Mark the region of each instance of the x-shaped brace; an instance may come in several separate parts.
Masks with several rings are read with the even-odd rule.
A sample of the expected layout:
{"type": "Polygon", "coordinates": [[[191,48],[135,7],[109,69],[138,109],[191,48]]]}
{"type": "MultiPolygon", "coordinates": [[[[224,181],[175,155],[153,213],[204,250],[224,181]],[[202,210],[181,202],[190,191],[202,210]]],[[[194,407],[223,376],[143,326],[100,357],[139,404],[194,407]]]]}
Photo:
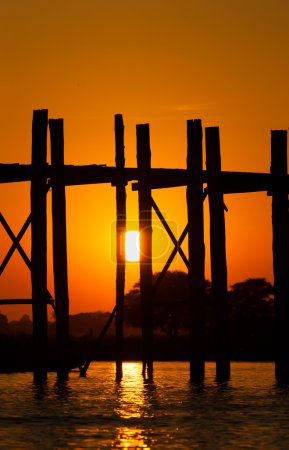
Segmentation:
{"type": "MultiPolygon", "coordinates": [[[[188,260],[181,247],[182,244],[188,232],[188,223],[185,227],[178,240],[175,237],[164,217],[157,206],[153,198],[151,198],[152,206],[163,225],[171,239],[174,245],[174,247],[171,253],[162,270],[158,276],[153,286],[152,295],[154,296],[160,284],[168,270],[173,260],[178,252],[182,258],[187,268],[188,268],[188,260]]],[[[205,189],[203,195],[203,201],[204,201],[208,193],[207,189],[205,189]]]]}
{"type": "MultiPolygon", "coordinates": [[[[15,250],[17,249],[28,268],[31,270],[31,261],[25,252],[23,248],[20,243],[20,241],[31,223],[31,213],[26,220],[17,236],[13,232],[1,212],[0,213],[0,222],[10,238],[13,243],[2,262],[0,268],[0,276],[4,270],[12,256],[15,250]]],[[[53,298],[49,291],[46,289],[47,298],[51,299],[53,298]]]]}
{"type": "Polygon", "coordinates": [[[26,265],[31,271],[31,262],[27,255],[20,244],[20,241],[31,223],[31,214],[29,215],[17,236],[15,236],[13,232],[1,212],[0,215],[0,221],[3,227],[12,241],[13,243],[2,262],[0,268],[0,276],[4,270],[16,249],[18,250],[26,265]]]}

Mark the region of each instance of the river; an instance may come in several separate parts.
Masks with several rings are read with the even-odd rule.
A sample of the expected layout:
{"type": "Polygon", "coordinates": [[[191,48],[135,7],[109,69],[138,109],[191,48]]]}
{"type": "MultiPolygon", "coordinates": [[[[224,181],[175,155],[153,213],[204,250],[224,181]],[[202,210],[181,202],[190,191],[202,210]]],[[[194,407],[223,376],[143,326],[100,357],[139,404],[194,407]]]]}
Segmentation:
{"type": "Polygon", "coordinates": [[[289,449],[289,390],[287,386],[277,386],[274,377],[274,365],[270,363],[232,363],[231,381],[218,384],[215,379],[215,367],[213,363],[206,363],[206,377],[204,383],[196,385],[189,382],[189,364],[184,362],[155,362],[153,381],[144,380],[141,375],[141,364],[133,362],[124,364],[124,376],[121,382],[115,381],[115,368],[113,362],[93,362],[85,379],[80,377],[77,371],[71,373],[68,382],[58,382],[55,373],[49,373],[47,383],[34,385],[32,373],[0,374],[0,449],[83,449],[127,448],[186,449],[197,448],[206,449],[289,449]]]}

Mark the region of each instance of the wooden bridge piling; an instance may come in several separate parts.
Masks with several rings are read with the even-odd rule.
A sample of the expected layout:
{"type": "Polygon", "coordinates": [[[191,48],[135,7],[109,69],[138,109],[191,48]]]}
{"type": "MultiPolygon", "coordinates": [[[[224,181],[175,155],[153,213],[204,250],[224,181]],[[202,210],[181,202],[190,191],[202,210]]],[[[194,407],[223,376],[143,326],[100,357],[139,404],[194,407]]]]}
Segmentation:
{"type": "Polygon", "coordinates": [[[190,312],[190,377],[192,381],[198,382],[203,380],[205,373],[205,319],[204,298],[205,276],[205,256],[204,233],[203,202],[203,189],[202,168],[203,164],[202,147],[202,128],[201,119],[187,121],[187,169],[188,175],[187,196],[188,236],[188,276],[189,290],[190,312]]]}
{"type": "Polygon", "coordinates": [[[140,242],[140,296],[141,306],[142,338],[143,355],[142,359],[143,365],[143,376],[147,373],[148,377],[152,377],[153,373],[153,329],[152,306],[152,215],[151,192],[150,180],[151,158],[150,143],[149,124],[142,124],[136,126],[137,140],[137,163],[139,171],[139,186],[138,190],[139,206],[139,220],[140,242]]]}
{"type": "Polygon", "coordinates": [[[123,348],[123,343],[124,339],[123,334],[124,292],[125,294],[125,244],[126,222],[126,182],[124,174],[125,162],[124,131],[124,127],[122,115],[118,114],[115,117],[115,161],[117,170],[116,183],[116,260],[117,264],[116,271],[116,316],[115,320],[116,342],[116,378],[121,380],[122,376],[123,348]]]}
{"type": "Polygon", "coordinates": [[[34,365],[34,379],[36,382],[41,381],[45,381],[47,377],[47,337],[48,333],[47,316],[47,228],[46,205],[46,172],[47,150],[47,136],[48,114],[48,110],[39,110],[33,112],[32,133],[32,168],[31,191],[31,273],[32,295],[33,335],[34,365]]]}
{"type": "MultiPolygon", "coordinates": [[[[51,165],[47,165],[47,138],[48,110],[33,111],[32,134],[32,165],[10,164],[0,164],[0,183],[31,181],[31,213],[19,234],[15,236],[1,214],[0,221],[14,243],[1,264],[1,272],[5,268],[16,247],[31,271],[32,299],[1,299],[0,304],[32,304],[33,328],[34,381],[45,381],[47,377],[47,337],[48,333],[47,304],[53,304],[53,300],[47,289],[47,237],[46,196],[50,185],[52,189],[53,265],[56,308],[56,332],[58,356],[58,377],[67,378],[69,370],[69,298],[68,294],[65,185],[109,183],[116,187],[116,305],[99,338],[100,342],[116,314],[116,375],[119,380],[122,376],[123,346],[123,320],[125,277],[126,186],[129,181],[139,182],[132,188],[138,190],[139,202],[140,255],[140,290],[143,358],[143,376],[153,377],[152,230],[152,205],[157,210],[151,196],[151,189],[181,186],[186,186],[188,224],[176,245],[180,245],[188,230],[188,275],[191,316],[190,327],[190,379],[199,382],[205,378],[205,308],[204,301],[205,279],[204,266],[205,256],[203,202],[204,196],[203,184],[207,183],[209,200],[210,229],[211,273],[215,313],[216,370],[217,380],[228,380],[230,373],[228,308],[227,301],[227,273],[224,208],[223,194],[268,191],[272,194],[273,261],[275,305],[275,374],[279,382],[289,383],[289,228],[288,205],[289,177],[287,171],[287,130],[271,131],[271,173],[221,172],[221,162],[219,128],[206,128],[206,156],[207,170],[203,170],[202,141],[202,125],[200,120],[188,120],[187,125],[187,169],[151,169],[150,135],[148,124],[137,125],[137,168],[125,168],[124,143],[124,127],[121,114],[115,115],[115,167],[106,167],[102,165],[78,166],[64,166],[64,153],[63,119],[49,120],[51,143],[51,165]],[[31,263],[19,242],[31,220],[31,263]]],[[[82,368],[85,374],[90,361],[82,368]]]]}
{"type": "Polygon", "coordinates": [[[289,382],[289,282],[289,254],[288,199],[288,189],[286,185],[287,167],[287,130],[275,130],[271,132],[271,173],[273,177],[272,182],[272,220],[273,242],[273,262],[274,284],[275,308],[275,371],[276,379],[280,382],[289,382]]]}
{"type": "Polygon", "coordinates": [[[64,160],[64,146],[63,119],[50,119],[49,122],[51,149],[52,185],[52,224],[53,246],[53,262],[54,284],[56,315],[57,370],[58,377],[64,379],[68,377],[69,369],[70,343],[69,345],[69,303],[68,280],[67,257],[66,213],[66,205],[65,186],[63,178],[64,160]]]}
{"type": "Polygon", "coordinates": [[[219,182],[221,171],[221,158],[219,132],[219,127],[210,127],[205,129],[206,141],[206,158],[207,176],[210,222],[210,243],[211,265],[211,276],[214,311],[214,329],[216,356],[216,378],[220,381],[228,380],[230,376],[230,361],[228,348],[229,342],[228,308],[227,299],[227,274],[226,251],[224,204],[223,193],[219,182]]]}

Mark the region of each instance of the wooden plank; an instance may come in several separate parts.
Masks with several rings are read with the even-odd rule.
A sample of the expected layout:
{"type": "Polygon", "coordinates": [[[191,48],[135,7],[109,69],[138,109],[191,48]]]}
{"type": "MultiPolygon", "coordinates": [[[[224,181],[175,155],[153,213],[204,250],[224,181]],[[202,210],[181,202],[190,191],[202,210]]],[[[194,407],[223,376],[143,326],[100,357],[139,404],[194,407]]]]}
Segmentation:
{"type": "Polygon", "coordinates": [[[67,258],[66,212],[66,205],[65,186],[63,183],[64,149],[63,119],[49,119],[51,150],[52,176],[52,224],[53,246],[53,263],[56,321],[57,362],[57,369],[58,377],[64,379],[68,377],[69,369],[69,356],[70,352],[69,333],[69,302],[68,281],[67,258]]]}
{"type": "MultiPolygon", "coordinates": [[[[272,178],[270,174],[266,173],[232,172],[223,171],[216,181],[215,188],[227,194],[232,193],[240,193],[270,191],[272,187],[272,178]]],[[[66,186],[73,186],[89,184],[111,183],[115,186],[117,175],[117,171],[115,167],[108,167],[101,165],[76,166],[66,165],[64,168],[64,182],[66,186]]],[[[151,189],[157,189],[186,186],[188,182],[186,169],[174,169],[152,168],[149,177],[151,189]]],[[[0,183],[27,181],[31,180],[32,174],[32,167],[16,164],[0,164],[0,183]]],[[[126,182],[139,180],[139,172],[137,168],[125,168],[124,171],[126,182]]],[[[51,175],[51,166],[47,166],[46,169],[48,179],[51,175]]],[[[203,183],[207,183],[207,173],[203,170],[203,183]]],[[[133,183],[132,190],[138,190],[138,183],[133,183]]],[[[287,190],[289,193],[289,176],[287,176],[287,190]]]]}
{"type": "Polygon", "coordinates": [[[126,182],[124,174],[125,161],[124,142],[124,130],[123,119],[121,115],[115,115],[115,160],[117,172],[116,189],[116,214],[117,218],[116,223],[116,260],[117,264],[116,271],[116,318],[115,322],[116,332],[116,375],[117,379],[122,378],[123,346],[123,316],[124,304],[125,282],[125,243],[126,221],[126,182]]]}
{"type": "Polygon", "coordinates": [[[274,286],[275,306],[275,373],[276,377],[279,382],[289,382],[289,277],[289,247],[288,224],[288,195],[286,187],[287,165],[287,130],[277,130],[271,132],[271,172],[273,177],[272,200],[273,257],[274,286]]]}
{"type": "Polygon", "coordinates": [[[47,300],[46,296],[47,276],[47,233],[46,210],[46,177],[45,168],[47,157],[47,134],[48,110],[39,110],[33,112],[32,135],[32,158],[33,176],[31,182],[31,272],[32,294],[33,334],[34,358],[34,377],[35,381],[45,381],[47,377],[47,331],[48,327],[47,318],[47,300]]]}
{"type": "Polygon", "coordinates": [[[147,373],[148,377],[152,377],[153,373],[153,330],[152,307],[152,221],[151,198],[151,189],[148,181],[150,176],[151,164],[149,124],[142,124],[136,126],[137,138],[137,161],[139,172],[139,189],[138,193],[139,207],[140,254],[140,290],[142,333],[143,357],[143,376],[147,373]]]}
{"type": "Polygon", "coordinates": [[[205,280],[205,264],[204,229],[203,206],[203,194],[202,167],[203,163],[202,148],[202,127],[201,120],[187,120],[187,167],[188,179],[187,194],[188,236],[188,254],[189,258],[188,271],[190,313],[190,376],[192,381],[199,382],[203,380],[205,372],[205,351],[204,347],[205,319],[204,296],[205,280]]]}
{"type": "MultiPolygon", "coordinates": [[[[32,299],[0,299],[0,305],[32,305],[32,299]]],[[[54,307],[54,300],[52,299],[48,299],[46,300],[47,304],[48,304],[54,307]]]]}
{"type": "Polygon", "coordinates": [[[32,165],[26,165],[15,163],[17,164],[1,164],[0,162],[0,184],[3,183],[18,182],[27,181],[31,181],[32,175],[32,165]]]}
{"type": "MultiPolygon", "coordinates": [[[[262,173],[236,172],[222,171],[216,179],[215,182],[215,189],[227,194],[242,193],[255,192],[270,191],[272,185],[271,182],[271,178],[270,174],[262,173]]],[[[150,185],[152,189],[162,189],[176,187],[187,186],[188,182],[187,171],[180,169],[161,169],[155,168],[151,170],[150,185]]],[[[207,172],[202,170],[202,182],[207,184],[207,172]]],[[[132,191],[138,191],[138,183],[132,183],[132,191]]],[[[289,193],[289,176],[287,182],[287,188],[289,193]]]]}
{"type": "Polygon", "coordinates": [[[221,172],[221,162],[219,132],[219,127],[212,127],[205,130],[206,138],[206,161],[208,181],[208,189],[210,220],[210,241],[211,263],[211,270],[212,290],[214,301],[215,329],[216,359],[216,374],[218,380],[227,380],[230,376],[230,362],[228,349],[229,341],[228,307],[227,302],[227,275],[226,252],[225,226],[223,193],[215,187],[221,172]]]}
{"type": "MultiPolygon", "coordinates": [[[[271,175],[267,173],[255,173],[243,172],[223,171],[220,175],[215,188],[227,194],[255,192],[263,192],[270,191],[272,185],[271,180],[271,175]]],[[[74,185],[104,183],[110,183],[115,184],[116,174],[115,168],[111,167],[103,167],[93,168],[92,166],[86,167],[66,166],[65,171],[65,184],[70,186],[74,185]]],[[[188,182],[186,169],[174,169],[152,168],[148,178],[151,189],[163,189],[167,188],[187,186],[188,182]]],[[[134,168],[125,168],[125,177],[127,182],[132,181],[137,181],[139,177],[138,169],[134,168]]],[[[202,171],[202,179],[203,183],[207,183],[207,175],[206,171],[202,171]]],[[[138,183],[133,183],[132,190],[138,191],[138,183]]],[[[287,179],[287,188],[289,193],[289,176],[287,179]]]]}

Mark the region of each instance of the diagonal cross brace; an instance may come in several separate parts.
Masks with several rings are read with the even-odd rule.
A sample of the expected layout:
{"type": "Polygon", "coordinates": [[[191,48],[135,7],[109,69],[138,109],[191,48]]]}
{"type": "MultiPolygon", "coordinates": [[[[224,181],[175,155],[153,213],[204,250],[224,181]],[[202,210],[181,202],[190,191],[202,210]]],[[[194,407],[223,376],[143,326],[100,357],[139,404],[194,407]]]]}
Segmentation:
{"type": "Polygon", "coordinates": [[[159,209],[153,198],[151,198],[152,206],[160,220],[171,239],[174,245],[177,252],[179,252],[179,253],[187,267],[188,267],[188,260],[182,249],[179,244],[178,240],[175,237],[172,231],[163,215],[159,209]]]}
{"type": "MultiPolygon", "coordinates": [[[[180,237],[177,241],[177,244],[172,251],[170,255],[161,272],[157,278],[154,284],[152,291],[152,295],[154,296],[160,284],[168,270],[180,247],[186,236],[188,232],[188,225],[186,225],[180,237]]],[[[187,262],[186,265],[187,267],[187,262]]]]}
{"type": "MultiPolygon", "coordinates": [[[[13,254],[16,249],[18,250],[22,258],[31,272],[31,261],[25,252],[20,243],[21,238],[23,237],[26,231],[31,223],[31,213],[26,220],[17,236],[15,236],[9,225],[2,214],[0,212],[0,222],[10,238],[13,243],[2,262],[0,268],[0,275],[2,274],[13,254]]],[[[46,289],[47,298],[51,299],[53,298],[49,291],[46,289]]]]}
{"type": "Polygon", "coordinates": [[[12,256],[15,250],[17,249],[22,257],[28,268],[31,270],[31,263],[28,257],[23,249],[20,244],[20,241],[27,229],[31,223],[31,214],[29,215],[17,236],[15,236],[7,222],[1,212],[0,215],[0,221],[8,235],[13,243],[2,262],[0,268],[0,276],[4,270],[12,256]]]}
{"type": "MultiPolygon", "coordinates": [[[[175,246],[170,255],[162,270],[156,280],[153,287],[152,291],[152,295],[154,296],[160,284],[168,270],[173,260],[177,253],[178,252],[179,252],[183,259],[185,263],[187,268],[188,268],[188,260],[181,248],[181,246],[188,232],[188,224],[187,224],[184,229],[179,239],[177,240],[171,231],[173,238],[172,240],[175,246]],[[184,257],[181,255],[181,251],[183,253],[184,257]]],[[[208,193],[208,189],[206,188],[205,187],[203,194],[203,201],[205,200],[208,193]]],[[[152,198],[152,205],[156,212],[158,214],[154,206],[154,201],[152,198]]],[[[164,218],[165,224],[166,222],[164,218]]]]}

